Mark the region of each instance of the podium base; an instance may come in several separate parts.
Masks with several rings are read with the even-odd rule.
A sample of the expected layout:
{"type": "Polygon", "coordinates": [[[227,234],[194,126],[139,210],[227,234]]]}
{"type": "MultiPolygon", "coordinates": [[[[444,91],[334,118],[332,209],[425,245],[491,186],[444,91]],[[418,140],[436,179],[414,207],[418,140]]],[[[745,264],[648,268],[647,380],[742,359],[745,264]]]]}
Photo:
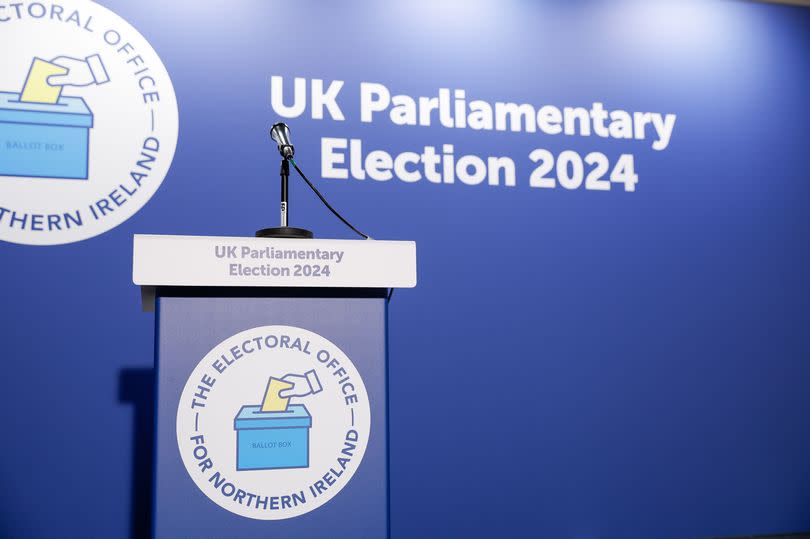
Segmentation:
{"type": "Polygon", "coordinates": [[[255,237],[270,238],[280,238],[303,239],[309,239],[313,238],[313,233],[310,231],[305,229],[294,227],[272,227],[259,230],[255,233],[255,237]]]}

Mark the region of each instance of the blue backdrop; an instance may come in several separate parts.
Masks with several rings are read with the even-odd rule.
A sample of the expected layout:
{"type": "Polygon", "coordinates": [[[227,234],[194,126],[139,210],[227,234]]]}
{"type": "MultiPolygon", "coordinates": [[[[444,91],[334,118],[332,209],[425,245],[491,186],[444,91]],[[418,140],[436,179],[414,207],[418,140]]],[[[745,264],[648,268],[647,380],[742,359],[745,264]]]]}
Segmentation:
{"type": "MultiPolygon", "coordinates": [[[[365,145],[394,153],[453,143],[457,154],[508,155],[517,163],[517,185],[513,188],[347,180],[317,180],[318,187],[359,226],[378,239],[416,239],[419,251],[419,287],[394,294],[390,317],[392,536],[397,537],[679,538],[810,530],[809,316],[810,189],[807,172],[810,10],[733,0],[692,3],[505,2],[173,2],[103,2],[136,27],[156,48],[172,77],[180,110],[180,135],[174,163],[160,190],[140,212],[113,231],[79,243],[49,247],[1,244],[3,365],[0,416],[3,426],[0,537],[124,537],[148,530],[153,342],[153,317],[140,311],[139,290],[130,282],[133,233],[244,235],[277,222],[277,157],[266,130],[278,117],[270,107],[270,75],[345,80],[341,101],[346,121],[290,119],[299,163],[313,178],[320,173],[320,137],[362,138],[365,145]],[[394,126],[384,117],[372,124],[359,122],[357,89],[362,80],[383,83],[394,93],[433,96],[441,88],[464,88],[470,98],[571,106],[603,102],[607,107],[678,114],[672,140],[664,152],[650,149],[650,142],[506,132],[394,126]],[[529,151],[634,153],[639,180],[636,192],[529,188],[529,151]]],[[[293,224],[307,225],[321,237],[350,237],[298,180],[292,185],[293,224]]]]}

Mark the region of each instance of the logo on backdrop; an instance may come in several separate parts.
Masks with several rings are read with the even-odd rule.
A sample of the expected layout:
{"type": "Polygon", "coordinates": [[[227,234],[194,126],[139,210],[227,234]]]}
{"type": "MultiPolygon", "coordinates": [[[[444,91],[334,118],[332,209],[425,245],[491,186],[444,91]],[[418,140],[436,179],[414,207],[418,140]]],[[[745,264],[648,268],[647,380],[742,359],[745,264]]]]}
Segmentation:
{"type": "Polygon", "coordinates": [[[198,364],[187,380],[178,405],[176,425],[178,448],[187,472],[201,491],[216,504],[236,514],[254,519],[277,520],[300,516],[328,502],[346,486],[362,461],[370,431],[370,406],[364,384],[352,361],[334,344],[318,334],[296,327],[275,325],[255,328],[233,335],[213,348],[198,364]]]}
{"type": "Polygon", "coordinates": [[[176,99],[168,73],[154,50],[138,31],[117,15],[96,3],[66,0],[56,4],[29,2],[0,5],[0,47],[9,52],[0,61],[0,240],[23,244],[50,245],[76,242],[104,233],[125,221],[143,207],[160,186],[173,160],[178,134],[178,115],[176,99]]]}

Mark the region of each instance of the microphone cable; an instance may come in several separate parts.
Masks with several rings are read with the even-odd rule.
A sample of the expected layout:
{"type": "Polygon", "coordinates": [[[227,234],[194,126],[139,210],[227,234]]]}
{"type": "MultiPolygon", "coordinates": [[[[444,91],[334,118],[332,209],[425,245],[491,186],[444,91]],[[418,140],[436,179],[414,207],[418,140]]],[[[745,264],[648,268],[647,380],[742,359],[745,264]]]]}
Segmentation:
{"type": "Polygon", "coordinates": [[[354,232],[365,239],[373,239],[362,232],[355,227],[336,210],[333,208],[325,198],[306,176],[299,167],[293,158],[291,157],[287,159],[293,166],[297,172],[318,197],[323,204],[339,219],[354,232]]]}
{"type": "MultiPolygon", "coordinates": [[[[293,166],[297,172],[306,183],[318,197],[325,206],[339,219],[355,233],[367,240],[371,240],[373,239],[356,228],[337,211],[329,203],[325,198],[306,176],[291,156],[288,160],[293,166]]],[[[390,288],[386,296],[386,303],[390,303],[392,299],[394,288],[390,288]]]]}

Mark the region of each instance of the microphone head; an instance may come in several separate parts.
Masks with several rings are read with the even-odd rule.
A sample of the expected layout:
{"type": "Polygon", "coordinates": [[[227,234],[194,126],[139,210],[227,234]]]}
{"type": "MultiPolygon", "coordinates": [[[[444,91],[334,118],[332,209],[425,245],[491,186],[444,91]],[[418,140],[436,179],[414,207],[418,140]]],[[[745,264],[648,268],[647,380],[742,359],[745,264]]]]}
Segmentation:
{"type": "Polygon", "coordinates": [[[271,138],[277,143],[279,151],[283,158],[288,159],[293,157],[294,153],[294,148],[290,141],[290,132],[289,127],[284,123],[280,122],[273,125],[270,130],[271,138]]]}

